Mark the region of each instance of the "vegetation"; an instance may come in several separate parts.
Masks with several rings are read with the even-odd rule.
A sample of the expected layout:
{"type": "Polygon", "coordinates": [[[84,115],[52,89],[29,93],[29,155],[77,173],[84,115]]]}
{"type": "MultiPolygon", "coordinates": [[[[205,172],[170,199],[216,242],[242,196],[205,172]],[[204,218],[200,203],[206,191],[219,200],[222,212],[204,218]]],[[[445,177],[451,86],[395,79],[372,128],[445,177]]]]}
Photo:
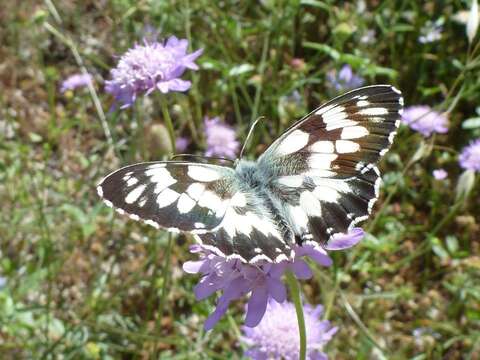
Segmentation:
{"type": "Polygon", "coordinates": [[[316,266],[313,279],[301,283],[304,298],[311,304],[325,304],[324,317],[340,329],[324,351],[333,359],[480,359],[480,220],[479,175],[460,167],[457,156],[470,141],[480,137],[480,40],[466,37],[466,22],[471,1],[374,1],[344,2],[308,0],[284,1],[189,1],[115,0],[107,1],[28,1],[2,3],[0,38],[0,290],[0,351],[5,358],[74,359],[241,359],[245,346],[240,342],[245,305],[236,301],[214,329],[205,333],[202,325],[215,306],[214,298],[197,302],[192,290],[199,278],[182,272],[182,264],[195,258],[187,249],[195,240],[185,235],[172,236],[121,216],[102,204],[94,187],[104,175],[126,164],[170,158],[170,143],[165,109],[169,110],[175,135],[189,140],[187,152],[200,155],[206,152],[204,117],[218,117],[235,129],[239,142],[244,143],[250,124],[261,115],[266,117],[257,127],[245,156],[255,158],[292,122],[340,92],[330,78],[346,64],[367,84],[389,83],[402,90],[407,105],[428,105],[449,117],[448,132],[425,137],[403,124],[392,149],[382,160],[383,188],[373,216],[363,226],[368,235],[354,248],[331,254],[335,264],[329,268],[316,266]],[[203,53],[196,61],[200,70],[186,72],[182,78],[193,81],[189,91],[140,96],[129,109],[116,108],[104,85],[120,56],[144,38],[165,39],[172,35],[189,40],[189,52],[203,48],[203,53]],[[66,77],[84,71],[93,76],[92,86],[59,91],[66,77]],[[449,173],[445,180],[437,180],[431,172],[442,167],[449,173]]]}

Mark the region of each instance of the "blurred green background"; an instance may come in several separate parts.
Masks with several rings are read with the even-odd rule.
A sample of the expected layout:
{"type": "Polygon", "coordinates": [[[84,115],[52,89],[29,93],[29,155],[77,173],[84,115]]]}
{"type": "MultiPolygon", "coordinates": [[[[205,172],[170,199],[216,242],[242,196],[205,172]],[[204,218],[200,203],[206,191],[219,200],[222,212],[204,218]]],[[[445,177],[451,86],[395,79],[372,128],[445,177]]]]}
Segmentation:
{"type": "Polygon", "coordinates": [[[180,265],[194,257],[188,253],[189,237],[177,236],[171,254],[163,252],[168,240],[167,234],[115,214],[98,199],[94,185],[107,173],[129,163],[166,158],[169,153],[164,122],[155,96],[140,98],[131,109],[109,111],[113,100],[104,90],[104,82],[122,54],[154,30],[161,40],[171,35],[190,40],[191,49],[205,48],[197,62],[201,70],[184,74],[194,83],[188,92],[166,95],[177,136],[191,138],[188,152],[202,154],[205,150],[203,118],[218,116],[236,129],[238,139],[243,143],[251,121],[262,115],[267,118],[257,128],[247,156],[255,158],[296,119],[340,92],[327,77],[347,65],[368,84],[391,83],[403,91],[407,105],[424,104],[449,114],[450,132],[426,138],[402,126],[393,147],[381,163],[384,183],[374,216],[363,226],[369,235],[352,250],[333,253],[335,264],[330,268],[316,268],[315,278],[302,283],[305,299],[312,304],[324,303],[327,318],[340,329],[326,350],[333,359],[480,359],[480,208],[478,178],[459,182],[462,171],[457,162],[458,153],[470,140],[480,137],[479,78],[480,53],[477,40],[469,44],[464,28],[471,1],[371,1],[343,2],[310,0],[296,1],[190,1],[118,0],[106,1],[2,1],[0,12],[0,337],[1,358],[76,359],[241,359],[242,351],[239,335],[243,321],[243,303],[237,302],[212,332],[203,332],[203,322],[214,307],[214,299],[197,302],[191,290],[199,278],[184,274],[180,265]],[[95,97],[85,87],[63,93],[58,89],[65,78],[81,71],[81,65],[94,77],[95,97]],[[444,182],[433,179],[432,170],[442,167],[450,174],[444,182]],[[108,126],[114,143],[109,144],[102,127],[102,118],[108,126]]]}

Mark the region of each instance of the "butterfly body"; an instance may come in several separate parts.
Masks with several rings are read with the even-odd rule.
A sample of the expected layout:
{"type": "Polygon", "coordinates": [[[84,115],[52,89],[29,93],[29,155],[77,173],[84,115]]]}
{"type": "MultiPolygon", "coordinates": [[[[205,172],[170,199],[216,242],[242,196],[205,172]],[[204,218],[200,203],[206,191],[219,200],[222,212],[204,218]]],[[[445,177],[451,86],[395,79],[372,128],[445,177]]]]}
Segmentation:
{"type": "Polygon", "coordinates": [[[251,263],[262,261],[277,262],[293,258],[293,244],[323,246],[337,233],[346,233],[358,223],[368,218],[379,195],[380,175],[376,164],[390,146],[399,124],[403,101],[399,91],[389,85],[377,85],[354,90],[323,105],[294,124],[255,161],[239,159],[234,168],[192,162],[166,161],[131,165],[112,173],[100,182],[96,190],[107,204],[137,220],[159,228],[192,233],[199,242],[217,254],[251,263]]]}

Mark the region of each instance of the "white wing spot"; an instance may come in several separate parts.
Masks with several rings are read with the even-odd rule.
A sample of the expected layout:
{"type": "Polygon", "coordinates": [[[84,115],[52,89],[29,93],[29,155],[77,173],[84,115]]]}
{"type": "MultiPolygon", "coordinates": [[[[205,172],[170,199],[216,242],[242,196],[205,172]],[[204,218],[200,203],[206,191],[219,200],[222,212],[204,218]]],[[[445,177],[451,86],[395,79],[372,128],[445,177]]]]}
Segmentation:
{"type": "Polygon", "coordinates": [[[135,202],[140,196],[143,192],[147,186],[144,184],[135,188],[126,196],[125,201],[127,204],[131,204],[135,202]]]}
{"type": "Polygon", "coordinates": [[[194,227],[198,229],[202,229],[205,228],[205,224],[200,222],[195,222],[194,225],[194,227]]]}
{"type": "Polygon", "coordinates": [[[392,144],[395,137],[397,133],[395,132],[391,132],[388,137],[388,140],[390,144],[392,144]]]}
{"type": "Polygon", "coordinates": [[[126,182],[127,187],[128,186],[132,186],[135,185],[139,181],[138,179],[134,177],[130,177],[126,182]]]}
{"type": "Polygon", "coordinates": [[[160,227],[159,224],[152,220],[145,220],[144,222],[148,225],[152,226],[157,229],[161,228],[160,227]]]}
{"type": "Polygon", "coordinates": [[[402,97],[400,97],[398,101],[401,106],[404,106],[404,98],[402,97]]]}
{"type": "Polygon", "coordinates": [[[134,214],[129,214],[129,216],[128,214],[129,218],[135,221],[139,221],[140,219],[140,217],[138,215],[134,214]]]}
{"type": "Polygon", "coordinates": [[[140,207],[142,207],[146,204],[147,200],[147,197],[145,196],[143,197],[142,197],[138,203],[139,208],[140,207]]]}
{"type": "Polygon", "coordinates": [[[331,167],[331,162],[335,160],[338,156],[337,154],[324,154],[321,153],[317,154],[312,154],[309,158],[309,165],[311,168],[318,169],[324,169],[329,170],[331,167]]]}
{"type": "Polygon", "coordinates": [[[183,214],[188,212],[192,210],[196,203],[193,199],[189,198],[191,197],[185,193],[183,193],[179,198],[177,204],[177,208],[179,212],[183,214]]]}
{"type": "Polygon", "coordinates": [[[334,151],[334,146],[332,142],[330,141],[318,141],[311,145],[310,149],[312,152],[327,153],[333,153],[334,151]]]}
{"type": "Polygon", "coordinates": [[[337,140],[335,143],[336,151],[339,153],[351,153],[356,152],[361,149],[359,143],[354,142],[349,140],[337,140]]]}
{"type": "Polygon", "coordinates": [[[177,200],[179,198],[180,194],[172,189],[166,188],[157,196],[157,205],[161,208],[165,207],[171,204],[177,200]]]}
{"type": "Polygon", "coordinates": [[[331,104],[333,105],[330,105],[323,107],[317,111],[316,110],[315,115],[321,115],[328,111],[329,111],[335,107],[335,104],[331,104]]]}
{"type": "Polygon", "coordinates": [[[356,105],[359,107],[364,107],[370,105],[370,102],[366,100],[361,100],[357,101],[356,105]]]}
{"type": "Polygon", "coordinates": [[[197,201],[198,201],[205,190],[205,185],[201,183],[192,183],[191,186],[190,184],[186,190],[186,193],[193,199],[197,201]]]}
{"type": "Polygon", "coordinates": [[[368,129],[362,126],[349,126],[343,128],[340,137],[345,140],[346,139],[354,139],[363,137],[369,135],[369,133],[368,129]]]}
{"type": "Polygon", "coordinates": [[[204,207],[211,209],[217,213],[223,212],[224,209],[226,205],[225,203],[224,205],[224,201],[213,192],[209,191],[205,191],[201,197],[198,203],[199,206],[204,207]]]}
{"type": "Polygon", "coordinates": [[[101,186],[97,186],[97,193],[99,197],[103,197],[103,190],[101,186]]]}
{"type": "Polygon", "coordinates": [[[371,108],[361,109],[358,113],[362,115],[370,116],[387,115],[388,113],[388,109],[386,108],[378,107],[375,107],[371,108]]]}
{"type": "Polygon", "coordinates": [[[341,128],[349,127],[353,126],[358,125],[358,122],[351,120],[345,119],[341,119],[343,120],[339,121],[327,123],[326,128],[327,131],[335,130],[341,128]]]}
{"type": "Polygon", "coordinates": [[[221,177],[220,173],[214,170],[207,167],[201,166],[188,166],[188,176],[194,180],[204,182],[211,182],[217,180],[221,177]]]}
{"type": "Polygon", "coordinates": [[[393,91],[398,94],[402,94],[400,93],[402,92],[395,87],[393,86],[391,87],[392,91],[393,91]]]}
{"type": "Polygon", "coordinates": [[[240,192],[238,192],[231,198],[229,206],[230,205],[231,206],[241,207],[245,207],[247,203],[247,200],[244,194],[240,192]]]}
{"type": "Polygon", "coordinates": [[[282,155],[287,155],[295,152],[301,149],[307,145],[309,138],[309,134],[297,129],[290,134],[281,142],[276,151],[282,155]]]}
{"type": "Polygon", "coordinates": [[[317,186],[313,192],[313,193],[317,199],[321,201],[330,202],[336,202],[339,196],[339,194],[336,190],[326,186],[317,186]]]}
{"type": "Polygon", "coordinates": [[[301,186],[303,184],[303,180],[302,176],[297,176],[293,175],[291,176],[283,176],[278,178],[277,181],[280,184],[288,187],[292,187],[296,188],[301,186]]]}
{"type": "Polygon", "coordinates": [[[303,210],[309,215],[316,216],[320,217],[322,213],[320,203],[316,197],[309,191],[303,191],[300,195],[299,203],[303,210]]]}

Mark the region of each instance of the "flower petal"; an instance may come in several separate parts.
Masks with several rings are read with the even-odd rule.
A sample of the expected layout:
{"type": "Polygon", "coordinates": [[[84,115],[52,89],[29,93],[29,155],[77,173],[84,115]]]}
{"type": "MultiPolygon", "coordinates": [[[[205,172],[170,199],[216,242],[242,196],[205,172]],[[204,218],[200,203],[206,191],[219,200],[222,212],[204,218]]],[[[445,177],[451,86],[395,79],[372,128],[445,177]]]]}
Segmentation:
{"type": "Polygon", "coordinates": [[[263,286],[253,290],[250,298],[248,302],[247,313],[245,321],[245,325],[249,327],[254,327],[258,325],[266,311],[268,296],[267,287],[263,286]]]}
{"type": "Polygon", "coordinates": [[[335,234],[325,247],[325,249],[330,250],[341,250],[349,248],[355,245],[363,239],[364,233],[363,229],[359,228],[355,228],[347,234],[335,234]]]}
{"type": "Polygon", "coordinates": [[[269,295],[278,302],[282,302],[286,300],[286,288],[282,281],[276,278],[269,277],[268,279],[267,277],[267,287],[269,295]]]}
{"type": "Polygon", "coordinates": [[[298,279],[307,279],[311,278],[313,274],[310,269],[307,263],[304,261],[300,259],[296,259],[291,266],[292,269],[298,279]]]}
{"type": "Polygon", "coordinates": [[[205,261],[204,260],[200,260],[198,261],[188,261],[184,263],[182,267],[184,271],[191,274],[195,274],[199,272],[201,268],[205,261]]]}

